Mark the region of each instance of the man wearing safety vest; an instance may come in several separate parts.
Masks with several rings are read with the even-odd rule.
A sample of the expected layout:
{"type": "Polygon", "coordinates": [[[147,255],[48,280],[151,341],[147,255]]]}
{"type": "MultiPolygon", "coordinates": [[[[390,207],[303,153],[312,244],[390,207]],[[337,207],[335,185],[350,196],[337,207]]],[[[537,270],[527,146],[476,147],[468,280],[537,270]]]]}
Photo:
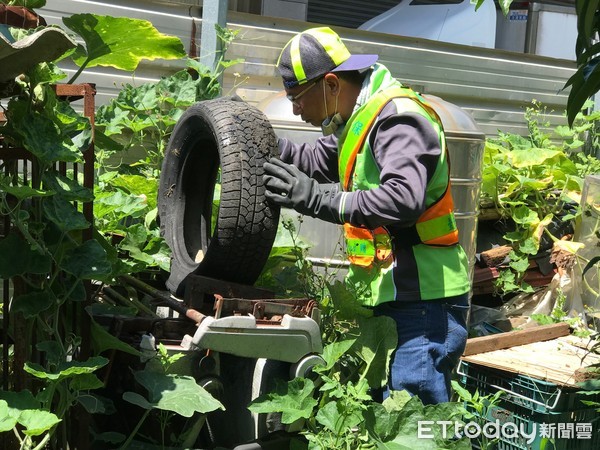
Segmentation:
{"type": "Polygon", "coordinates": [[[350,263],[348,278],[353,284],[361,282],[370,287],[370,293],[364,301],[365,306],[373,308],[376,315],[386,315],[396,320],[399,342],[391,361],[388,389],[406,390],[428,404],[449,401],[450,375],[464,349],[467,337],[466,318],[470,286],[467,257],[459,243],[450,190],[449,162],[441,119],[422,97],[396,80],[384,65],[377,63],[378,55],[351,54],[336,33],[328,27],[308,29],[294,36],[281,51],[277,66],[294,113],[313,126],[321,126],[324,135],[313,144],[295,144],[285,139],[279,141],[280,159],[271,159],[264,167],[267,198],[276,204],[344,227],[347,253],[350,263]]]}

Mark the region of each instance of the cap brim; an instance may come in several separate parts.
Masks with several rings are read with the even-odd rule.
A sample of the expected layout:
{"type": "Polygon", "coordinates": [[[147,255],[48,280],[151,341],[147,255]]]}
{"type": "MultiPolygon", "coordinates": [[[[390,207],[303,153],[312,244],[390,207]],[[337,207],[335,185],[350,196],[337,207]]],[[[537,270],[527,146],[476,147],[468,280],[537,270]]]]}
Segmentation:
{"type": "Polygon", "coordinates": [[[378,55],[370,54],[353,54],[348,59],[331,71],[331,72],[346,71],[352,71],[366,69],[370,67],[375,64],[378,59],[378,55]]]}

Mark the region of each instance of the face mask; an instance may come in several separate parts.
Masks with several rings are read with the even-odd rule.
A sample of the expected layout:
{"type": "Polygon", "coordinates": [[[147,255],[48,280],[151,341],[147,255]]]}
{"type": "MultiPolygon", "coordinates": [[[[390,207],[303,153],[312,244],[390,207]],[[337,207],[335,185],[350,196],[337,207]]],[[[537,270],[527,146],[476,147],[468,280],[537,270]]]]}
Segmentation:
{"type": "Polygon", "coordinates": [[[344,122],[340,114],[336,112],[331,118],[327,117],[321,124],[322,134],[325,136],[332,135],[338,131],[339,126],[343,124],[344,122]]]}
{"type": "MultiPolygon", "coordinates": [[[[327,109],[326,94],[325,87],[325,83],[323,83],[324,105],[325,105],[326,115],[327,116],[321,125],[322,135],[326,136],[334,134],[344,122],[339,112],[334,113],[332,117],[329,117],[327,109]]],[[[336,103],[335,110],[337,110],[339,94],[336,97],[336,103]]]]}

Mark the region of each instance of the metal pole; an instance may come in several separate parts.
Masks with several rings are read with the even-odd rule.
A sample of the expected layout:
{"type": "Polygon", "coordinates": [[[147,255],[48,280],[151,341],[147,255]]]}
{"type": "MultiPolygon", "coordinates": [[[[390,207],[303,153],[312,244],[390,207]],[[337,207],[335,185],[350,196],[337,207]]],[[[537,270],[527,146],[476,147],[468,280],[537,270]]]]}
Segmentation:
{"type": "Polygon", "coordinates": [[[214,72],[217,68],[217,61],[221,55],[222,45],[217,35],[215,28],[215,23],[224,28],[226,25],[226,17],[228,2],[220,0],[204,0],[202,11],[202,24],[200,48],[200,62],[206,66],[214,72]]]}

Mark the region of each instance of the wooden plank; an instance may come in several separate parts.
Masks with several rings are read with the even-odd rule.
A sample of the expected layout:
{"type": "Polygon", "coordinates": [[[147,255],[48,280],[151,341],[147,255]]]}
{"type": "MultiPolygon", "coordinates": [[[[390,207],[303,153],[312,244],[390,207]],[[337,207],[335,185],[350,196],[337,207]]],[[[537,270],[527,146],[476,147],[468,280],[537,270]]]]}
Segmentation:
{"type": "Polygon", "coordinates": [[[569,326],[566,322],[557,324],[545,325],[533,328],[479,337],[468,339],[466,347],[463,356],[467,356],[496,350],[509,348],[515,346],[554,339],[569,334],[569,326]]]}
{"type": "Polygon", "coordinates": [[[466,362],[512,373],[526,375],[536,379],[552,382],[558,385],[570,387],[576,387],[578,382],[583,380],[580,377],[585,368],[600,363],[600,355],[588,352],[592,344],[590,340],[569,335],[542,342],[536,342],[520,346],[467,356],[461,358],[466,362]]]}

